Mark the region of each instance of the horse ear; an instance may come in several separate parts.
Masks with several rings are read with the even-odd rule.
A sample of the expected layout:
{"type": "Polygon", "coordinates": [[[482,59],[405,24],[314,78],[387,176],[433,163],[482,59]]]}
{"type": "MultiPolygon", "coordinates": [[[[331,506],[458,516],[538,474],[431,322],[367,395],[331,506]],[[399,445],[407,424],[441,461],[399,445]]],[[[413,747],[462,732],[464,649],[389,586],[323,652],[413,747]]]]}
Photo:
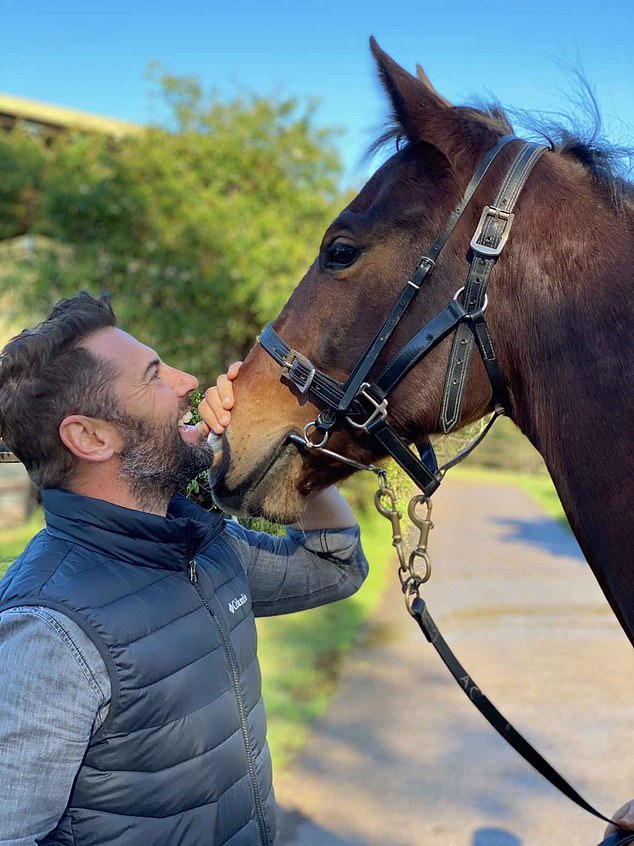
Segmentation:
{"type": "Polygon", "coordinates": [[[394,116],[405,132],[411,143],[423,141],[437,145],[429,134],[434,134],[433,127],[437,119],[451,108],[450,103],[435,90],[421,67],[417,66],[418,78],[406,71],[381,49],[375,39],[371,37],[370,44],[373,55],[377,63],[382,83],[392,103],[394,116]]]}
{"type": "Polygon", "coordinates": [[[431,93],[447,107],[451,107],[452,104],[438,93],[430,81],[429,78],[421,65],[417,63],[416,68],[418,80],[424,84],[431,93]]]}

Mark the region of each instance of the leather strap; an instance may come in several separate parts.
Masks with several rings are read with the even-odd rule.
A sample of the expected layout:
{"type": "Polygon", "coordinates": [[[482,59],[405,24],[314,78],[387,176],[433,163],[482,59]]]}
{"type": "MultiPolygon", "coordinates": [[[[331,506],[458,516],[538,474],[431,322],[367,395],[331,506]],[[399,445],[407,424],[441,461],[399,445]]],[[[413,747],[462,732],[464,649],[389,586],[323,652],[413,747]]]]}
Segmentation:
{"type": "MultiPolygon", "coordinates": [[[[290,347],[278,334],[270,323],[264,327],[258,339],[259,343],[267,352],[282,368],[284,377],[303,393],[309,392],[321,400],[330,408],[337,408],[343,393],[343,384],[314,367],[305,357],[290,347]]],[[[363,409],[357,401],[350,410],[351,414],[363,414],[363,409]]]]}
{"type": "Polygon", "coordinates": [[[386,397],[394,388],[420,360],[424,357],[441,341],[454,330],[465,318],[465,310],[457,300],[452,300],[449,305],[428,322],[389,363],[374,383],[373,388],[386,397]]]}
{"type": "MultiPolygon", "coordinates": [[[[343,387],[341,383],[315,369],[309,361],[288,346],[269,323],[264,328],[258,340],[262,346],[275,361],[282,366],[285,377],[305,393],[311,393],[327,404],[329,409],[336,408],[339,400],[343,393],[343,387]]],[[[391,430],[384,417],[378,416],[365,427],[367,432],[375,437],[384,448],[426,494],[430,496],[438,487],[441,479],[434,454],[430,444],[426,446],[420,458],[391,430]]],[[[445,335],[465,313],[458,304],[454,304],[455,308],[451,309],[452,326],[446,330],[445,335]]],[[[363,416],[365,412],[363,405],[359,400],[354,400],[347,414],[363,416]]],[[[320,424],[320,428],[329,428],[334,422],[334,417],[325,427],[320,424]]],[[[370,395],[374,399],[375,394],[373,390],[370,395]]]]}
{"type": "Polygon", "coordinates": [[[444,639],[429,612],[425,602],[420,596],[416,596],[412,602],[410,612],[420,627],[427,640],[431,643],[465,694],[496,731],[529,763],[545,778],[565,795],[585,810],[606,822],[613,822],[597,810],[584,799],[509,722],[485,695],[459,661],[444,639]]]}
{"type": "Polygon", "coordinates": [[[472,259],[463,294],[463,306],[472,319],[463,323],[458,329],[454,338],[449,359],[438,427],[446,434],[459,425],[474,341],[478,343],[487,372],[492,385],[494,405],[508,408],[508,396],[505,382],[497,361],[483,315],[486,292],[492,270],[508,236],[513,220],[512,211],[529,174],[546,147],[537,144],[523,143],[499,191],[492,207],[485,207],[476,233],[471,243],[472,259]]]}
{"type": "Polygon", "coordinates": [[[435,455],[431,449],[431,444],[422,454],[420,459],[393,431],[385,419],[378,418],[367,425],[367,431],[383,446],[386,451],[409,476],[426,496],[430,497],[440,485],[441,477],[437,470],[435,455]],[[430,468],[424,461],[432,457],[434,470],[430,468]]]}

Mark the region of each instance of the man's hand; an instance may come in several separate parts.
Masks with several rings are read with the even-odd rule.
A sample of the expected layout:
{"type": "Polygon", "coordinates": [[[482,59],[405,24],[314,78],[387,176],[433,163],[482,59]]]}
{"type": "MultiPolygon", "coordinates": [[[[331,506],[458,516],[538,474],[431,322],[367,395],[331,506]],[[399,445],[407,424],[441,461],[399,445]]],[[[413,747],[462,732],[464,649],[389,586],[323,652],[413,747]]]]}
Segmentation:
{"type": "Polygon", "coordinates": [[[203,434],[208,435],[211,431],[221,436],[230,422],[231,410],[234,406],[233,382],[238,375],[242,362],[238,361],[231,364],[226,373],[219,376],[215,386],[208,388],[205,392],[203,399],[199,405],[198,409],[205,428],[201,427],[203,434]]]}
{"type": "MultiPolygon", "coordinates": [[[[619,824],[620,828],[629,831],[634,831],[634,799],[621,806],[612,816],[612,819],[619,824]]],[[[611,824],[606,827],[605,835],[606,837],[620,829],[611,824]]]]}

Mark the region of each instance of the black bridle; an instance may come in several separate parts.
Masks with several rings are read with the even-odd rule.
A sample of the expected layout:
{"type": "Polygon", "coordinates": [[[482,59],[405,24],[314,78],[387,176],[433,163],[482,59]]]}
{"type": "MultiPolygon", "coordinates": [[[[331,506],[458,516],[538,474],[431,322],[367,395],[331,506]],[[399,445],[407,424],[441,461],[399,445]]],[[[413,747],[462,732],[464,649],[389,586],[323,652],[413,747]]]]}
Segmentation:
{"type": "MultiPolygon", "coordinates": [[[[509,409],[509,399],[505,380],[499,365],[484,316],[490,274],[508,238],[514,218],[513,207],[531,171],[546,147],[505,135],[485,154],[447,223],[418,264],[378,333],[343,384],[321,371],[305,356],[285,343],[269,322],[260,336],[259,343],[281,367],[283,378],[301,394],[315,397],[323,407],[316,419],[305,427],[303,438],[292,434],[289,439],[301,446],[328,455],[358,469],[381,470],[373,465],[364,465],[324,448],[331,430],[340,421],[375,438],[424,493],[410,502],[427,501],[440,484],[444,471],[467,455],[486,434],[496,417],[509,409]],[[407,374],[445,338],[455,331],[449,358],[439,418],[439,430],[450,433],[460,422],[469,365],[474,344],[481,355],[491,386],[494,415],[478,439],[440,469],[429,442],[419,458],[391,428],[387,419],[388,396],[407,374]],[[469,268],[464,286],[458,289],[451,302],[420,329],[372,381],[370,374],[386,344],[428,275],[433,271],[442,250],[496,156],[512,141],[520,145],[492,205],[484,207],[470,246],[469,268]]],[[[408,609],[464,692],[499,734],[547,779],[571,800],[603,821],[612,821],[589,804],[514,728],[483,693],[444,640],[417,589],[429,576],[426,542],[413,553],[426,560],[426,575],[417,575],[414,567],[399,571],[408,609]]],[[[393,544],[401,545],[400,516],[394,504],[392,510],[378,506],[383,493],[387,492],[384,475],[375,499],[380,512],[393,521],[393,544]]],[[[634,834],[613,837],[615,845],[634,841],[634,834]]],[[[416,523],[428,534],[431,525],[429,518],[416,523]]]]}
{"type": "Polygon", "coordinates": [[[329,376],[314,366],[308,358],[288,345],[268,323],[259,337],[260,344],[281,367],[284,379],[301,394],[316,398],[322,407],[316,419],[305,427],[303,439],[292,435],[292,440],[309,448],[326,453],[355,466],[355,462],[324,449],[330,432],[341,420],[350,427],[373,437],[428,497],[437,489],[447,466],[439,469],[429,441],[419,456],[393,431],[388,421],[388,397],[405,376],[447,336],[456,332],[450,354],[438,426],[444,433],[453,430],[460,420],[469,364],[474,344],[480,352],[492,389],[492,404],[497,416],[508,409],[508,395],[505,380],[498,363],[484,316],[487,303],[486,292],[491,272],[508,238],[514,218],[513,208],[529,174],[546,147],[504,135],[483,157],[446,225],[420,260],[382,326],[344,383],[329,376]],[[449,304],[431,319],[388,364],[373,381],[369,375],[395,329],[436,264],[443,249],[488,170],[500,152],[513,141],[520,145],[493,204],[485,206],[470,245],[470,265],[466,281],[449,304]]]}

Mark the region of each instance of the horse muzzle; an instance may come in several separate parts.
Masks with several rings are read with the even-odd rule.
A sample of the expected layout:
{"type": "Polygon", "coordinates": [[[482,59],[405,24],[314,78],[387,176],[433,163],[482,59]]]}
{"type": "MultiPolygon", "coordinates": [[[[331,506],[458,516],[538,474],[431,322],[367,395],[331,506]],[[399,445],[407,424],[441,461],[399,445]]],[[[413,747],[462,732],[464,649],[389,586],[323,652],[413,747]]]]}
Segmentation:
{"type": "Polygon", "coordinates": [[[257,460],[248,462],[242,453],[233,454],[229,432],[222,437],[218,450],[218,457],[214,462],[209,477],[214,499],[223,510],[240,517],[261,516],[276,522],[289,523],[295,521],[304,509],[305,499],[298,487],[303,461],[297,449],[287,436],[272,445],[271,449],[259,454],[257,460]]]}

